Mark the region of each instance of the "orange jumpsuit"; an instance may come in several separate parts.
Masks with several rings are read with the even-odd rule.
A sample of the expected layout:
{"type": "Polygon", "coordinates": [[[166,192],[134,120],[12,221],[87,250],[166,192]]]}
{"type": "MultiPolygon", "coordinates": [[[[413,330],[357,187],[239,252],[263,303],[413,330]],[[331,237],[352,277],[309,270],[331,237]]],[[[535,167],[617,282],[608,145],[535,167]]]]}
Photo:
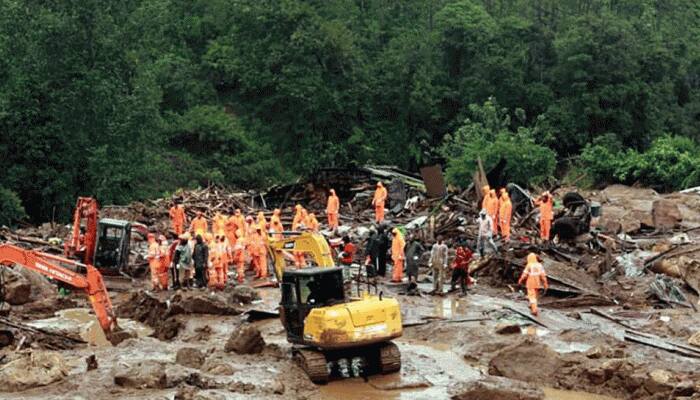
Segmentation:
{"type": "Polygon", "coordinates": [[[405,241],[401,232],[396,229],[392,230],[393,236],[391,250],[391,255],[393,263],[392,282],[401,282],[403,277],[403,269],[405,257],[404,249],[405,247],[405,241]]]}
{"type": "Polygon", "coordinates": [[[267,278],[267,252],[263,237],[259,232],[255,232],[250,238],[248,247],[251,258],[251,262],[256,273],[256,278],[267,278]]]}
{"type": "Polygon", "coordinates": [[[213,242],[210,251],[213,254],[212,265],[209,276],[209,286],[214,288],[223,289],[226,283],[227,266],[229,261],[229,250],[226,241],[213,242]]]}
{"type": "Polygon", "coordinates": [[[245,267],[246,253],[245,253],[247,242],[247,238],[242,236],[241,235],[234,246],[233,255],[233,260],[236,266],[237,278],[238,283],[243,283],[245,279],[245,267]]]}
{"type": "Polygon", "coordinates": [[[247,233],[247,227],[244,216],[242,214],[239,208],[235,212],[234,216],[233,216],[235,220],[237,228],[237,230],[240,230],[240,235],[237,235],[237,237],[245,236],[247,233]]]}
{"type": "Polygon", "coordinates": [[[488,209],[488,206],[490,187],[489,185],[486,185],[482,187],[482,201],[481,208],[484,209],[488,209]]]}
{"type": "Polygon", "coordinates": [[[511,227],[510,227],[512,215],[512,204],[510,200],[509,196],[507,192],[503,191],[501,197],[500,207],[499,212],[499,226],[502,236],[506,240],[510,240],[511,227]]]}
{"type": "Polygon", "coordinates": [[[237,239],[236,232],[238,228],[237,223],[237,218],[233,215],[226,220],[224,232],[227,239],[230,245],[236,244],[237,239]]]}
{"type": "Polygon", "coordinates": [[[148,234],[148,254],[147,256],[149,264],[149,268],[151,276],[151,286],[153,290],[158,290],[159,284],[158,276],[160,272],[161,264],[161,258],[160,247],[152,234],[148,234]]]}
{"type": "Polygon", "coordinates": [[[267,223],[267,221],[263,212],[261,210],[257,215],[257,226],[261,231],[263,237],[267,240],[268,236],[267,223]]]}
{"type": "Polygon", "coordinates": [[[209,257],[210,261],[208,269],[208,287],[212,289],[219,288],[218,274],[217,271],[221,269],[222,258],[218,246],[214,243],[209,244],[209,257]]]}
{"type": "MultiPolygon", "coordinates": [[[[498,221],[498,214],[499,202],[495,190],[491,189],[488,195],[488,199],[486,211],[491,217],[495,224],[495,226],[498,221]]],[[[494,229],[497,230],[497,228],[494,229]]]]}
{"type": "Polygon", "coordinates": [[[340,202],[338,197],[333,189],[331,189],[330,194],[328,198],[326,211],[327,215],[328,222],[328,226],[330,230],[334,230],[338,227],[339,223],[339,214],[340,202]]]}
{"type": "Polygon", "coordinates": [[[170,249],[167,241],[165,238],[161,238],[160,248],[161,260],[160,266],[158,274],[158,279],[159,285],[161,290],[168,290],[169,270],[171,261],[170,254],[170,249]]]}
{"type": "MultiPolygon", "coordinates": [[[[298,231],[301,225],[304,225],[306,222],[306,211],[301,205],[297,204],[295,208],[296,208],[296,212],[293,219],[292,226],[292,231],[298,231]]],[[[299,268],[305,265],[305,257],[303,252],[293,251],[294,262],[295,266],[299,268]]]]}
{"type": "Polygon", "coordinates": [[[538,290],[544,287],[544,289],[548,289],[548,283],[545,271],[541,263],[538,262],[537,257],[534,253],[530,253],[527,258],[527,264],[518,282],[520,284],[526,281],[527,293],[530,305],[531,313],[536,316],[539,314],[537,305],[538,297],[538,290]]]}
{"type": "Polygon", "coordinates": [[[171,207],[169,211],[169,215],[171,220],[172,228],[176,235],[178,236],[184,233],[184,229],[186,218],[184,209],[181,204],[171,207]]]}
{"type": "Polygon", "coordinates": [[[279,240],[283,238],[284,228],[280,216],[281,212],[279,209],[275,209],[271,218],[270,223],[270,229],[273,233],[273,238],[279,240]]]}
{"type": "Polygon", "coordinates": [[[227,219],[226,216],[222,215],[223,214],[217,212],[213,218],[212,223],[212,232],[216,235],[224,235],[225,233],[225,228],[227,219]]]}
{"type": "Polygon", "coordinates": [[[551,195],[547,194],[547,199],[545,200],[541,197],[536,200],[534,204],[539,207],[540,213],[540,237],[545,240],[549,240],[550,236],[550,231],[553,218],[553,199],[551,195]]]}
{"type": "Polygon", "coordinates": [[[203,238],[208,231],[208,223],[206,219],[202,216],[198,216],[192,220],[191,225],[191,229],[193,233],[193,237],[197,238],[195,237],[198,235],[202,236],[203,238]]]}
{"type": "Polygon", "coordinates": [[[377,186],[372,203],[375,208],[375,218],[378,223],[384,220],[385,209],[384,211],[385,204],[388,194],[386,189],[381,182],[377,182],[377,186]]]}
{"type": "Polygon", "coordinates": [[[306,222],[305,224],[308,229],[313,232],[318,232],[320,227],[320,225],[314,213],[310,213],[307,217],[306,222]]]}

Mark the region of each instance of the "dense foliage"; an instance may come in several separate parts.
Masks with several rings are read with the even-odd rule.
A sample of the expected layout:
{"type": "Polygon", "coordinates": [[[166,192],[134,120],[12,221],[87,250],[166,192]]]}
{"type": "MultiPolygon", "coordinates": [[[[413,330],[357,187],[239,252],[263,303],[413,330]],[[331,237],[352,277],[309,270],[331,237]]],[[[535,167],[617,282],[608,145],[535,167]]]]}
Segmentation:
{"type": "Polygon", "coordinates": [[[90,0],[0,0],[0,168],[0,186],[16,193],[33,219],[65,218],[77,195],[94,195],[104,204],[161,195],[179,187],[220,183],[254,188],[289,179],[318,167],[358,162],[392,163],[412,169],[438,155],[446,156],[448,176],[458,186],[467,183],[477,154],[488,164],[505,154],[514,163],[507,168],[512,180],[535,184],[554,171],[554,159],[575,159],[599,181],[641,182],[667,189],[698,183],[697,138],[700,126],[700,3],[692,0],[129,0],[114,2],[90,0]],[[505,118],[490,126],[492,117],[505,118]]]}

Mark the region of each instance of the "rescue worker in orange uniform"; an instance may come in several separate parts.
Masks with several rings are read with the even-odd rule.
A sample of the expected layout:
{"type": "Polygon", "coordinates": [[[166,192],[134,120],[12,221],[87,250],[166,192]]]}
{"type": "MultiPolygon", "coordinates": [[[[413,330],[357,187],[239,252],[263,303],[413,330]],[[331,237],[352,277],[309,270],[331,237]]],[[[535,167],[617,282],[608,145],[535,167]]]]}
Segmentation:
{"type": "Polygon", "coordinates": [[[280,241],[283,237],[284,228],[280,218],[281,210],[279,209],[275,209],[271,218],[270,223],[270,231],[273,232],[273,238],[280,241]]]}
{"type": "Polygon", "coordinates": [[[245,218],[242,213],[240,209],[236,209],[234,214],[234,218],[236,223],[237,230],[240,230],[240,234],[237,235],[237,237],[245,236],[247,233],[247,227],[245,222],[245,218]]]}
{"type": "Polygon", "coordinates": [[[534,205],[539,206],[540,216],[540,238],[544,240],[549,240],[550,236],[550,231],[553,218],[553,198],[551,194],[546,190],[542,195],[535,200],[534,205]]]}
{"type": "Polygon", "coordinates": [[[482,200],[481,209],[486,209],[488,210],[489,193],[491,189],[489,185],[484,185],[482,188],[482,200]]]}
{"type": "Polygon", "coordinates": [[[233,249],[233,261],[236,266],[237,279],[238,283],[243,283],[245,279],[245,269],[246,253],[247,239],[244,235],[243,237],[240,229],[237,233],[238,240],[236,242],[233,249]]]}
{"type": "Polygon", "coordinates": [[[377,187],[371,204],[375,207],[375,219],[377,223],[381,223],[384,219],[385,213],[384,209],[386,200],[388,195],[387,191],[382,182],[377,182],[377,187]]]}
{"type": "Polygon", "coordinates": [[[487,212],[491,217],[494,222],[494,234],[496,234],[498,229],[497,227],[499,206],[499,201],[495,190],[492,188],[489,192],[488,197],[489,200],[487,204],[488,208],[486,208],[487,212]]]}
{"type": "Polygon", "coordinates": [[[252,264],[256,273],[256,279],[260,278],[261,279],[267,278],[267,249],[260,228],[258,227],[255,232],[249,238],[248,246],[252,264]]]}
{"type": "Polygon", "coordinates": [[[168,290],[168,278],[170,265],[171,261],[170,254],[170,247],[166,238],[164,235],[160,235],[158,239],[160,250],[161,258],[159,270],[158,274],[158,278],[159,286],[160,290],[168,290]]]}
{"type": "Polygon", "coordinates": [[[161,265],[161,253],[159,244],[157,243],[155,234],[149,232],[147,236],[148,248],[148,252],[147,257],[149,264],[149,268],[151,276],[151,284],[152,290],[158,290],[159,286],[159,282],[158,277],[160,271],[161,265]]]}
{"type": "Polygon", "coordinates": [[[336,194],[334,189],[330,189],[330,194],[328,197],[326,210],[328,222],[328,226],[331,231],[335,230],[339,225],[339,216],[340,202],[339,198],[336,194]]]}
{"type": "Polygon", "coordinates": [[[397,227],[392,230],[392,238],[391,255],[393,263],[392,277],[391,282],[402,282],[405,257],[404,249],[405,247],[405,242],[404,238],[402,234],[397,227]]]}
{"type": "Polygon", "coordinates": [[[256,230],[257,226],[252,216],[247,216],[245,219],[246,234],[244,235],[248,236],[254,234],[256,230]]]}
{"type": "Polygon", "coordinates": [[[268,238],[267,221],[263,211],[259,211],[257,215],[257,225],[260,229],[262,234],[266,241],[267,241],[268,238]]]}
{"type": "MultiPolygon", "coordinates": [[[[211,243],[208,243],[209,249],[209,262],[207,270],[207,288],[214,289],[218,288],[218,276],[217,269],[221,269],[222,258],[221,256],[219,247],[215,244],[217,244],[215,241],[211,243]]],[[[218,239],[218,236],[215,237],[218,239]]]]}
{"type": "Polygon", "coordinates": [[[499,226],[502,236],[505,241],[509,241],[511,233],[512,206],[508,193],[505,189],[501,189],[501,198],[499,212],[499,226]]]}
{"type": "Polygon", "coordinates": [[[213,255],[212,264],[212,268],[210,269],[209,286],[210,287],[218,289],[222,289],[225,287],[226,281],[227,266],[229,261],[229,251],[225,236],[223,235],[217,235],[214,242],[211,246],[213,255]]]}
{"type": "Polygon", "coordinates": [[[186,217],[184,207],[180,204],[176,204],[170,208],[169,212],[172,228],[176,235],[178,236],[184,233],[184,229],[186,222],[186,217]]]}
{"type": "Polygon", "coordinates": [[[199,236],[197,235],[204,237],[208,230],[208,222],[204,217],[202,211],[197,211],[196,216],[197,217],[192,220],[190,229],[192,232],[194,237],[199,236]]]}
{"type": "Polygon", "coordinates": [[[527,264],[518,282],[519,285],[526,281],[527,295],[529,300],[531,312],[536,317],[539,313],[537,305],[539,292],[538,292],[541,288],[548,289],[548,283],[545,271],[536,254],[530,253],[527,258],[527,264]]]}
{"type": "Polygon", "coordinates": [[[213,218],[212,223],[212,231],[214,235],[224,235],[225,233],[226,220],[227,220],[226,216],[220,213],[221,212],[216,212],[216,213],[213,218]]]}
{"type": "Polygon", "coordinates": [[[314,232],[318,232],[320,228],[320,224],[317,219],[314,213],[310,213],[307,217],[306,227],[311,231],[314,232]]]}
{"type": "Polygon", "coordinates": [[[237,224],[239,224],[235,215],[232,215],[227,218],[225,225],[225,235],[230,245],[232,246],[236,243],[237,239],[236,232],[238,228],[237,224]]]}
{"type": "Polygon", "coordinates": [[[303,208],[300,204],[296,204],[295,207],[295,214],[293,218],[292,225],[292,231],[296,231],[299,229],[299,225],[304,223],[304,217],[302,212],[303,208]]]}

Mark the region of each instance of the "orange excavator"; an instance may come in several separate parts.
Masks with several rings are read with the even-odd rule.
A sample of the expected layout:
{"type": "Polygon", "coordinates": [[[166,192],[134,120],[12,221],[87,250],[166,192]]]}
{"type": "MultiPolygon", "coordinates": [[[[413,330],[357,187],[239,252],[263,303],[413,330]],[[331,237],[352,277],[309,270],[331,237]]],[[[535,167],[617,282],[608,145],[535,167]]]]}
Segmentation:
{"type": "MultiPolygon", "coordinates": [[[[71,235],[64,241],[64,257],[79,260],[84,264],[95,266],[101,273],[109,275],[116,275],[127,269],[129,259],[132,224],[128,221],[112,219],[99,219],[99,209],[97,201],[90,197],[79,197],[75,208],[71,235]]],[[[142,229],[142,235],[146,237],[147,231],[144,226],[136,226],[137,230],[142,229]]]]}
{"type": "Polygon", "coordinates": [[[106,288],[101,274],[95,267],[62,257],[46,253],[26,249],[10,244],[0,244],[0,265],[9,266],[18,265],[82,290],[86,293],[100,325],[108,338],[114,342],[117,333],[121,332],[117,324],[117,320],[106,288]],[[86,271],[85,275],[80,274],[82,270],[86,271]]]}

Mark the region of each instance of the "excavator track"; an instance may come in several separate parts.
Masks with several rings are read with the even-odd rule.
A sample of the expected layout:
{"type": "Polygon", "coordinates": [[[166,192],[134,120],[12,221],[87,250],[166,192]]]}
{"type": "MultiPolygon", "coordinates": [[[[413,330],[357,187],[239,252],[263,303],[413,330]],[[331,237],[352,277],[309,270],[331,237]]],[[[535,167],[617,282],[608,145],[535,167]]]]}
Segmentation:
{"type": "Polygon", "coordinates": [[[400,351],[397,345],[392,342],[388,342],[380,347],[379,352],[380,370],[382,374],[386,374],[390,373],[397,372],[401,369],[401,356],[400,351]]]}
{"type": "Polygon", "coordinates": [[[295,351],[294,358],[300,366],[306,373],[311,381],[317,384],[324,384],[328,382],[329,378],[329,372],[325,356],[322,352],[309,349],[299,349],[295,351]]]}

